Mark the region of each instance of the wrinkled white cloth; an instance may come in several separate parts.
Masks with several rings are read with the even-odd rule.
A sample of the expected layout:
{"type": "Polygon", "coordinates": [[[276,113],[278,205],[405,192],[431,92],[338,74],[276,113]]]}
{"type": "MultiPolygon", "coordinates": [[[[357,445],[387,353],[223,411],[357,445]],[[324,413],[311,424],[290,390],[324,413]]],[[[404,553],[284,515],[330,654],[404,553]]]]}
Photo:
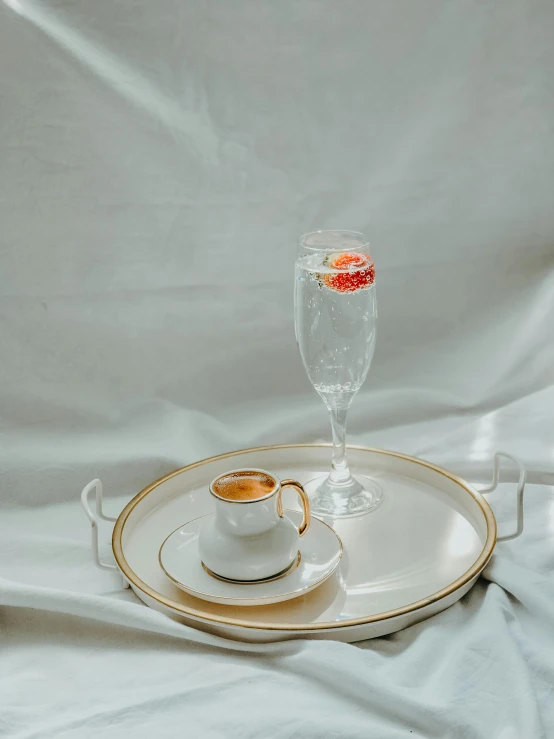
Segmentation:
{"type": "MultiPolygon", "coordinates": [[[[530,739],[554,737],[554,478],[554,208],[554,107],[552,91],[554,8],[548,0],[498,1],[254,0],[229,2],[0,0],[0,635],[0,736],[8,739],[194,737],[329,737],[530,739]],[[487,482],[497,448],[523,458],[530,472],[523,537],[499,545],[485,575],[463,600],[435,618],[389,637],[355,645],[305,641],[253,647],[207,636],[148,609],[111,574],[95,569],[90,557],[88,524],[77,502],[81,488],[95,476],[104,480],[108,510],[116,515],[128,497],[169,470],[222,451],[265,444],[329,439],[325,409],[309,385],[293,338],[292,277],[296,237],[313,228],[338,228],[367,231],[377,268],[380,336],[370,377],[351,408],[348,440],[422,456],[476,481],[487,482]]],[[[491,499],[503,531],[514,523],[513,485],[506,482],[491,499]]]]}
{"type": "MultiPolygon", "coordinates": [[[[88,524],[77,503],[50,506],[40,511],[12,510],[0,525],[1,555],[0,603],[7,606],[2,615],[2,669],[0,673],[0,735],[10,737],[172,736],[184,730],[192,736],[235,737],[464,737],[489,738],[552,737],[554,733],[552,690],[554,683],[554,546],[554,488],[531,484],[526,493],[526,530],[520,539],[498,545],[491,564],[469,595],[440,615],[389,637],[352,645],[331,642],[293,641],[269,645],[246,645],[201,633],[144,606],[129,590],[122,590],[119,576],[94,569],[88,547],[88,524]]],[[[502,527],[513,525],[514,485],[504,483],[492,499],[502,527]]]]}

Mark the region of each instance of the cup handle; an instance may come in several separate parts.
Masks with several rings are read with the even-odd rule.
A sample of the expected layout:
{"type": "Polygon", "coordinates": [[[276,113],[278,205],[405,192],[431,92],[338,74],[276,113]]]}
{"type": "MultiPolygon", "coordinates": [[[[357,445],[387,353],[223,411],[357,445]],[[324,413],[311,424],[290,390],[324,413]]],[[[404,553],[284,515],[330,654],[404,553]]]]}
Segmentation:
{"type": "Polygon", "coordinates": [[[277,510],[280,517],[283,517],[284,514],[282,502],[282,493],[285,487],[293,487],[297,492],[301,500],[303,511],[303,519],[301,524],[298,528],[298,532],[300,537],[304,536],[310,525],[311,516],[310,511],[310,506],[308,496],[300,483],[291,479],[281,481],[281,487],[278,494],[277,510]]]}

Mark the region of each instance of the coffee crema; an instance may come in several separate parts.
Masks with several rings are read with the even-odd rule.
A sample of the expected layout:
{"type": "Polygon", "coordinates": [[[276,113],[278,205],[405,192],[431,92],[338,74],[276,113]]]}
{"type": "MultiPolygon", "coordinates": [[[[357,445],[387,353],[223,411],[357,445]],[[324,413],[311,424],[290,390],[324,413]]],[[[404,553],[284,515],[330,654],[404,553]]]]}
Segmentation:
{"type": "Polygon", "coordinates": [[[218,496],[229,501],[253,501],[265,497],[276,488],[277,484],[275,479],[265,473],[252,470],[254,471],[245,471],[235,472],[223,475],[212,483],[213,492],[218,496]]]}

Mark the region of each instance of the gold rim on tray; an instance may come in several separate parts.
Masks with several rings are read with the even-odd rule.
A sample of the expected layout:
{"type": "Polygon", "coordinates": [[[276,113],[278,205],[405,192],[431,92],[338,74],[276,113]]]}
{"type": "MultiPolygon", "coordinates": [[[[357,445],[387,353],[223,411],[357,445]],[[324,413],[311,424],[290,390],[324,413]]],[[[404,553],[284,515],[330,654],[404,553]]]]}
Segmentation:
{"type": "Polygon", "coordinates": [[[116,521],[112,538],[113,553],[118,566],[126,579],[133,587],[169,609],[194,619],[233,627],[271,631],[282,631],[299,632],[317,630],[338,629],[368,624],[393,618],[414,612],[446,597],[465,585],[481,572],[491,558],[497,537],[496,519],[487,501],[462,478],[432,463],[397,452],[349,444],[347,448],[395,457],[426,467],[442,475],[462,487],[477,503],[484,515],[487,526],[487,537],[480,555],[468,570],[448,586],[425,598],[402,607],[373,615],[330,622],[290,623],[267,623],[226,617],[188,607],[162,595],[140,579],[129,565],[123,552],[122,541],[123,530],[132,511],[151,491],[168,480],[184,472],[218,460],[254,452],[262,452],[276,449],[329,448],[330,444],[287,444],[257,447],[230,452],[210,457],[175,470],[158,479],[146,487],[127,504],[116,521]]]}

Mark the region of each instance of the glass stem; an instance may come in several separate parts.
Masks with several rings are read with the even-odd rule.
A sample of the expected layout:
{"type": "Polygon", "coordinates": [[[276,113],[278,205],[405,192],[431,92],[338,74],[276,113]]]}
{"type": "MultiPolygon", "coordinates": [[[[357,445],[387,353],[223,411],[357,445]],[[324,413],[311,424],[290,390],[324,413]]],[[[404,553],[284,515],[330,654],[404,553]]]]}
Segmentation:
{"type": "Polygon", "coordinates": [[[350,479],[351,475],[347,463],[345,446],[346,428],[346,424],[348,409],[329,409],[332,429],[333,445],[332,468],[331,467],[330,478],[331,482],[339,484],[344,483],[350,479]]]}

